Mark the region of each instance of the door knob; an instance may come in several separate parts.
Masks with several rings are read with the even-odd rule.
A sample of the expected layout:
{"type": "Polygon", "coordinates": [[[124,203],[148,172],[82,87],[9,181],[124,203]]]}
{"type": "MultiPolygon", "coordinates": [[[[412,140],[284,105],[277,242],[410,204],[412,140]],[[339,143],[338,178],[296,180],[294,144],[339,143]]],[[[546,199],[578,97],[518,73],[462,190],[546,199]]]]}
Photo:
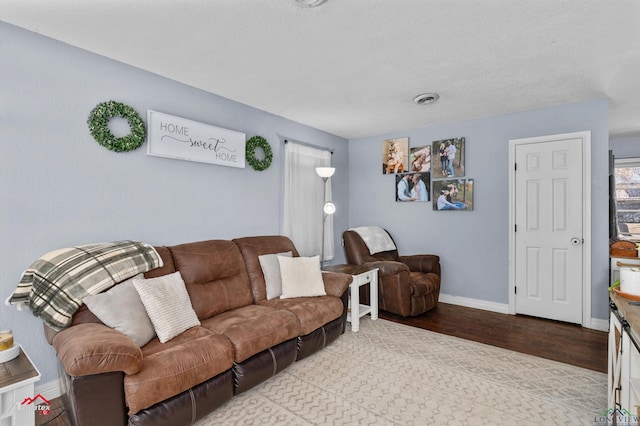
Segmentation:
{"type": "Polygon", "coordinates": [[[581,239],[579,238],[573,237],[575,238],[571,238],[571,244],[575,246],[582,244],[581,243],[581,239]]]}

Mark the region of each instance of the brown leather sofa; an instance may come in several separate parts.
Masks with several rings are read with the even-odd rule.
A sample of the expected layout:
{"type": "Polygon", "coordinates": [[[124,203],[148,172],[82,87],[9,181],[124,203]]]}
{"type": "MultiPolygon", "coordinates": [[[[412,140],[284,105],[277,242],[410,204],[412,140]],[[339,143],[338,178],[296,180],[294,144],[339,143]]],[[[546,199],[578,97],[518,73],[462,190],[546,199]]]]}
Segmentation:
{"type": "Polygon", "coordinates": [[[297,250],[288,238],[281,236],[261,236],[226,240],[213,240],[156,248],[163,260],[164,265],[145,274],[148,279],[180,271],[193,307],[201,323],[163,344],[155,338],[141,348],[123,334],[106,326],[83,305],[75,314],[71,326],[57,333],[45,325],[45,335],[56,351],[60,361],[64,404],[73,425],[186,425],[194,423],[238,394],[266,380],[295,362],[317,352],[344,333],[348,301],[347,289],[352,279],[349,274],[323,273],[326,296],[266,300],[265,282],[258,256],[289,251],[298,256],[297,250]]]}
{"type": "MultiPolygon", "coordinates": [[[[371,254],[369,248],[359,234],[352,230],[348,230],[343,233],[343,240],[346,259],[349,264],[364,265],[374,268],[378,268],[379,298],[379,309],[404,317],[419,315],[433,308],[437,305],[440,290],[441,274],[439,256],[431,254],[400,256],[397,250],[392,250],[371,254]]],[[[368,288],[360,288],[360,300],[368,304],[369,295],[368,288]]]]}

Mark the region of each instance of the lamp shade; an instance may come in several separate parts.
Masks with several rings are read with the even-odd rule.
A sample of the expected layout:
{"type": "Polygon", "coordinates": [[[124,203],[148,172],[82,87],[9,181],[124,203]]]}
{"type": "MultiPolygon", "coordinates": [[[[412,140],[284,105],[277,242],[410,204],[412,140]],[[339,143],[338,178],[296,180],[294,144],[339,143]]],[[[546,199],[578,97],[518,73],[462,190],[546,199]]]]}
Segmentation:
{"type": "Polygon", "coordinates": [[[322,178],[328,178],[332,176],[335,172],[335,168],[331,167],[316,167],[316,173],[322,178]]]}
{"type": "Polygon", "coordinates": [[[334,204],[330,201],[329,201],[324,204],[323,210],[325,214],[330,215],[334,214],[336,212],[336,208],[334,204]]]}

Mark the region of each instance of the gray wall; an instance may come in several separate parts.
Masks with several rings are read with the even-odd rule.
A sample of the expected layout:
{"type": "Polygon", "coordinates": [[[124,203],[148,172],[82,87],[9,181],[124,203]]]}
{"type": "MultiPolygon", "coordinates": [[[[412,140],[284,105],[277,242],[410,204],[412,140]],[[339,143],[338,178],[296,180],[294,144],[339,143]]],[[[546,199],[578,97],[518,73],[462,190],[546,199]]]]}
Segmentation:
{"type": "Polygon", "coordinates": [[[612,137],[610,140],[610,148],[613,152],[615,158],[619,158],[640,157],[640,136],[636,135],[634,136],[630,136],[612,137]]]}
{"type": "Polygon", "coordinates": [[[350,205],[350,226],[379,225],[389,229],[397,243],[401,254],[430,253],[440,254],[443,274],[442,292],[449,295],[503,304],[508,304],[508,231],[508,140],[513,139],[590,130],[592,145],[592,285],[592,318],[607,319],[608,243],[608,105],[606,100],[595,101],[430,127],[407,130],[349,141],[350,205]],[[396,203],[394,195],[395,183],[394,176],[381,174],[381,153],[383,139],[409,136],[410,148],[427,145],[436,140],[466,137],[466,177],[474,179],[474,211],[433,211],[430,203],[396,203]]]}
{"type": "MultiPolygon", "coordinates": [[[[87,52],[0,22],[0,252],[0,283],[2,302],[11,294],[24,270],[39,256],[51,250],[72,245],[135,238],[158,246],[201,240],[281,233],[283,168],[283,146],[280,136],[335,149],[333,164],[338,168],[334,177],[333,199],[338,208],[335,218],[337,263],[344,260],[339,245],[341,230],[348,226],[347,167],[347,144],[346,140],[87,52]],[[269,141],[274,151],[273,165],[265,171],[258,172],[249,167],[242,169],[146,156],[146,144],[131,153],[114,153],[98,145],[89,134],[86,121],[91,111],[99,102],[115,100],[131,106],[146,120],[146,110],[151,109],[246,133],[248,137],[259,134],[269,141]]],[[[44,340],[41,322],[28,311],[19,312],[3,303],[0,307],[0,328],[13,328],[16,340],[23,345],[43,375],[40,385],[58,378],[54,351],[44,340]]]]}

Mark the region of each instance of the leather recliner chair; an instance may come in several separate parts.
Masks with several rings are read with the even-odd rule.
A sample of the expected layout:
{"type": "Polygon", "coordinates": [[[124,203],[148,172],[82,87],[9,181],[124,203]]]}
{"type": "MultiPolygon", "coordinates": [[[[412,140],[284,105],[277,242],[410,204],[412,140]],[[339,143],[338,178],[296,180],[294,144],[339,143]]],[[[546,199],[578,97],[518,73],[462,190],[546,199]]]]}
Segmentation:
{"type": "MultiPolygon", "coordinates": [[[[371,254],[369,249],[362,237],[356,231],[348,230],[343,233],[343,241],[346,258],[349,264],[364,265],[374,268],[378,268],[379,298],[379,309],[404,317],[411,316],[416,316],[428,311],[437,305],[440,290],[441,272],[439,256],[430,254],[423,254],[404,256],[399,255],[397,249],[371,254]]],[[[364,303],[368,303],[368,290],[361,287],[360,300],[364,303]]]]}

